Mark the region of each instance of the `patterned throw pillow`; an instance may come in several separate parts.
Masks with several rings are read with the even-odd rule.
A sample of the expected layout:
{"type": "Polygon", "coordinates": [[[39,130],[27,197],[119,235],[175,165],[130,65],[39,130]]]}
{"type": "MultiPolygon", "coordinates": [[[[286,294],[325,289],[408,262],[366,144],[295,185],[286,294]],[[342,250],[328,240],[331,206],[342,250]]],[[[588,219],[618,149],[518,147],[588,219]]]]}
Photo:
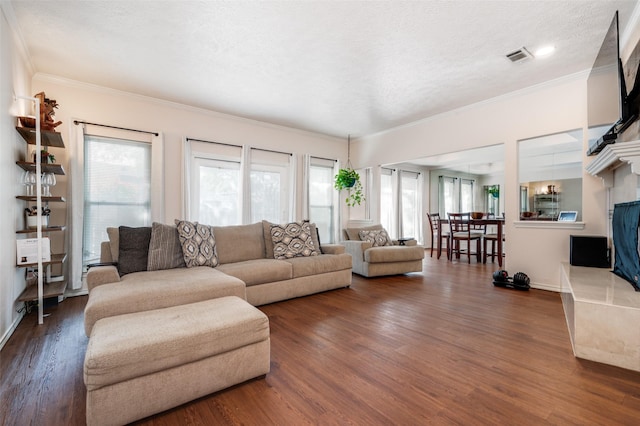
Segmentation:
{"type": "Polygon", "coordinates": [[[373,247],[380,246],[385,246],[392,245],[392,242],[387,233],[385,229],[381,230],[360,230],[358,234],[361,240],[373,243],[373,247]]]}
{"type": "Polygon", "coordinates": [[[309,223],[292,222],[287,224],[279,225],[271,225],[270,230],[271,236],[273,243],[274,259],[288,259],[296,257],[301,257],[316,256],[320,253],[314,244],[309,223]]]}
{"type": "Polygon", "coordinates": [[[176,219],[175,221],[177,228],[185,263],[188,268],[199,266],[209,266],[214,267],[218,266],[218,261],[215,238],[212,231],[212,227],[194,222],[184,221],[176,219]]]}

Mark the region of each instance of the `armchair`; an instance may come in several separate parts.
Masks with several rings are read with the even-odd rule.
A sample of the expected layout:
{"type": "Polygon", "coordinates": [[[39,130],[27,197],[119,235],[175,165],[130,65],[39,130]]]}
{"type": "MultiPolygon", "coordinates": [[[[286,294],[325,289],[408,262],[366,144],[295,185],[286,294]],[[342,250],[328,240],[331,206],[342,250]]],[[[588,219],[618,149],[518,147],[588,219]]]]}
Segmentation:
{"type": "Polygon", "coordinates": [[[423,246],[417,244],[417,240],[408,240],[402,245],[396,240],[387,240],[385,246],[381,244],[386,232],[380,224],[371,226],[359,228],[348,228],[343,230],[344,239],[341,243],[352,257],[352,270],[357,274],[368,277],[402,274],[422,271],[422,261],[425,255],[423,246]],[[360,231],[364,231],[365,237],[371,241],[362,240],[360,231]],[[378,231],[372,233],[367,231],[378,231]]]}

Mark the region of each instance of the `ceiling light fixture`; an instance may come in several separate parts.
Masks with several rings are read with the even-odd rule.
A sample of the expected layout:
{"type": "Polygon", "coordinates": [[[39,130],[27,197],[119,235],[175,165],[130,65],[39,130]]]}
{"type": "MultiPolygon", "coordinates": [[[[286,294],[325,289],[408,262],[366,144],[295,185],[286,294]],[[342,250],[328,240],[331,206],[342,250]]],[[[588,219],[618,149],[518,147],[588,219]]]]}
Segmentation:
{"type": "Polygon", "coordinates": [[[542,57],[551,55],[555,50],[555,46],[550,45],[548,46],[544,46],[536,50],[534,55],[537,59],[537,57],[542,57]]]}

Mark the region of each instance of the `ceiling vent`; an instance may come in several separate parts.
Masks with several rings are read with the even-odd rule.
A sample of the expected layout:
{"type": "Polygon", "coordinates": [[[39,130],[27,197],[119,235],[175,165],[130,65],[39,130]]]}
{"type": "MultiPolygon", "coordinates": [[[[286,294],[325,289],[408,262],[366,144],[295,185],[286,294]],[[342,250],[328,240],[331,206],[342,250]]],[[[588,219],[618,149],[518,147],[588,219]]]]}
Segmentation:
{"type": "Polygon", "coordinates": [[[507,54],[506,56],[510,61],[514,63],[518,63],[526,61],[533,58],[533,56],[525,47],[521,47],[521,48],[517,50],[507,54]]]}

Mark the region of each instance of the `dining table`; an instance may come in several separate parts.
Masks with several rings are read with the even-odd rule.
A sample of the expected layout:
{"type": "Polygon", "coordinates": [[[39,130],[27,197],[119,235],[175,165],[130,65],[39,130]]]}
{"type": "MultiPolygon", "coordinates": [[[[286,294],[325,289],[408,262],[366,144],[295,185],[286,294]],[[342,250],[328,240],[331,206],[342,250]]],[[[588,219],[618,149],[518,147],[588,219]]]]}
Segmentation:
{"type": "MultiPolygon", "coordinates": [[[[498,236],[503,235],[503,227],[505,219],[503,218],[488,218],[474,219],[472,218],[468,220],[470,226],[496,225],[497,229],[496,233],[498,236]]],[[[502,267],[503,259],[502,255],[503,245],[503,238],[497,238],[497,255],[499,267],[502,267]]],[[[442,235],[442,228],[443,224],[449,225],[449,219],[440,218],[437,227],[438,236],[442,235]]],[[[441,255],[442,245],[442,238],[438,238],[437,249],[437,258],[439,259],[441,255]]]]}

